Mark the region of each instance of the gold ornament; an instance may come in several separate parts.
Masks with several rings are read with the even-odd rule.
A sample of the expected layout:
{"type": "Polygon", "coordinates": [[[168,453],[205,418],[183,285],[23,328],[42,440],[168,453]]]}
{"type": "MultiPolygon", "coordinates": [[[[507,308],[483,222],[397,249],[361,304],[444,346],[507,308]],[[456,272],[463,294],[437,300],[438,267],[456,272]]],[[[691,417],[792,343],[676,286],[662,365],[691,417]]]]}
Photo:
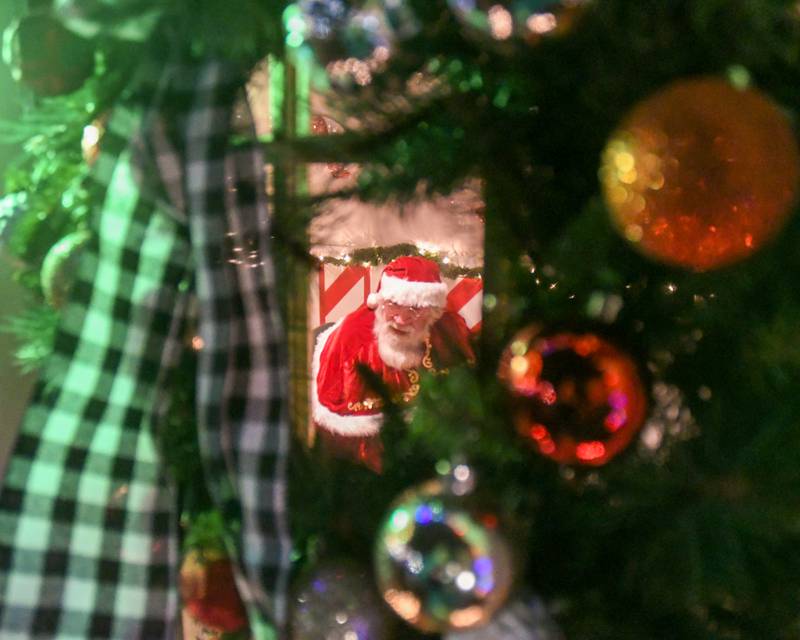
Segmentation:
{"type": "Polygon", "coordinates": [[[744,259],[768,242],[782,228],[792,210],[800,174],[800,156],[790,124],[778,107],[759,91],[737,89],[721,78],[704,77],[676,82],[636,105],[610,138],[603,154],[600,174],[604,195],[615,226],[636,249],[652,259],[698,271],[713,269],[744,259]]]}

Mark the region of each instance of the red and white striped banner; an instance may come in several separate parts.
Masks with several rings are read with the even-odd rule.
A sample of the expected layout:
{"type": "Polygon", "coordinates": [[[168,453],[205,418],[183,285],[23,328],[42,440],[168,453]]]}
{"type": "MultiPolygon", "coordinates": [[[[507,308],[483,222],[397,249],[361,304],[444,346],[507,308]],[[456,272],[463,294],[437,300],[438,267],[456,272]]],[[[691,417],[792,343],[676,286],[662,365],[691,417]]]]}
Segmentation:
{"type": "Polygon", "coordinates": [[[474,333],[480,330],[482,318],[482,279],[477,278],[462,277],[454,280],[445,280],[449,288],[447,300],[447,309],[459,313],[464,319],[469,329],[474,333]]]}
{"type": "Polygon", "coordinates": [[[365,302],[371,290],[371,268],[362,266],[339,266],[322,264],[318,270],[319,312],[319,325],[336,321],[365,302]]]}

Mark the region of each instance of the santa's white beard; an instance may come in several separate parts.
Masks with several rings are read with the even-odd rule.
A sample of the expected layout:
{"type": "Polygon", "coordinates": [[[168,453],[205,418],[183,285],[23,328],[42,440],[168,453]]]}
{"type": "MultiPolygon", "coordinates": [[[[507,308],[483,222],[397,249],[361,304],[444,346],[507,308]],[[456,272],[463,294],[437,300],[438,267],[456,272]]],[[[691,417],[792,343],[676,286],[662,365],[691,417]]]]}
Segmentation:
{"type": "Polygon", "coordinates": [[[374,328],[379,354],[384,363],[391,367],[399,369],[412,369],[420,366],[425,352],[425,343],[428,336],[432,322],[419,329],[411,329],[406,332],[399,332],[393,329],[393,325],[381,317],[382,313],[376,313],[374,328]]]}

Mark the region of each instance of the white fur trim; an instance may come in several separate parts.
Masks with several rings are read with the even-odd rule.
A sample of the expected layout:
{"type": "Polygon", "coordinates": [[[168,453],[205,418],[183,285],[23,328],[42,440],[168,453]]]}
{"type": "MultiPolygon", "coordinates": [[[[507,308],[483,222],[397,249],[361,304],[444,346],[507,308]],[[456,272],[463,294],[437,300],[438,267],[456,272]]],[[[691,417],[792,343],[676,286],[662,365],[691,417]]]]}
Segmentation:
{"type": "Polygon", "coordinates": [[[366,303],[369,308],[375,310],[381,303],[384,297],[379,293],[370,293],[367,297],[366,303]]]}
{"type": "Polygon", "coordinates": [[[442,308],[446,306],[447,287],[443,282],[417,282],[391,276],[383,275],[380,282],[380,293],[384,299],[389,300],[399,305],[423,307],[437,307],[442,308]]]}
{"type": "Polygon", "coordinates": [[[320,402],[318,393],[317,380],[320,368],[320,360],[322,351],[330,336],[341,324],[341,319],[332,326],[321,333],[318,337],[313,356],[312,363],[311,398],[313,418],[320,426],[333,433],[346,436],[369,436],[377,434],[382,425],[383,417],[381,413],[373,415],[343,415],[335,413],[326,407],[320,402]]]}

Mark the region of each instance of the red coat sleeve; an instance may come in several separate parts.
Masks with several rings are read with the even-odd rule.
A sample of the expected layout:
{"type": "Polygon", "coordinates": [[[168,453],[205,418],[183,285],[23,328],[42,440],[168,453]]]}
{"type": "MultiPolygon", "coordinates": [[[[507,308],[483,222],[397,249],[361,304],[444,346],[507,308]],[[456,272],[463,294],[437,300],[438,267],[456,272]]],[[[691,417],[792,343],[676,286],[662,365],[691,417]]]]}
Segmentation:
{"type": "Polygon", "coordinates": [[[368,389],[359,371],[359,364],[363,364],[380,373],[375,367],[372,354],[374,312],[363,306],[319,336],[314,352],[314,361],[312,371],[312,401],[313,417],[320,427],[341,435],[357,436],[372,435],[378,432],[382,420],[380,403],[376,394],[368,389]]]}

